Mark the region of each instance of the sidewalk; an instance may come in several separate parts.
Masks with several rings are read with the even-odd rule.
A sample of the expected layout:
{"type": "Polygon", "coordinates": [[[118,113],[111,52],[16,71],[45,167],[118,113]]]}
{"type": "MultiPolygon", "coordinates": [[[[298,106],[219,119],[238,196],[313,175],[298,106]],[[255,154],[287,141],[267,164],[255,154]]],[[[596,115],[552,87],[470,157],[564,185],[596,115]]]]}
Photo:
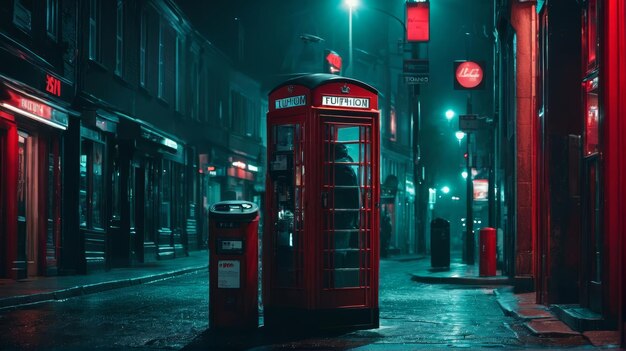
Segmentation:
{"type": "Polygon", "coordinates": [[[22,305],[54,300],[60,300],[72,297],[141,284],[174,276],[201,270],[207,271],[208,280],[208,254],[206,250],[188,252],[190,256],[167,260],[137,264],[136,266],[127,268],[116,268],[108,271],[96,272],[85,275],[77,275],[42,277],[34,277],[23,280],[0,279],[0,309],[12,308],[22,305]]]}
{"type": "MultiPolygon", "coordinates": [[[[535,292],[525,293],[514,293],[511,279],[502,275],[500,270],[496,271],[496,276],[490,277],[479,277],[479,262],[474,265],[463,264],[453,252],[449,268],[431,268],[431,255],[412,256],[416,262],[410,279],[417,282],[432,284],[448,284],[494,286],[494,293],[501,308],[506,315],[514,317],[518,320],[535,335],[541,338],[573,338],[582,337],[586,339],[593,345],[599,347],[619,347],[619,331],[605,331],[599,330],[580,332],[574,330],[557,317],[555,313],[547,306],[535,303],[535,292]]],[[[410,258],[406,256],[395,256],[387,259],[391,260],[406,261],[410,258]]]]}

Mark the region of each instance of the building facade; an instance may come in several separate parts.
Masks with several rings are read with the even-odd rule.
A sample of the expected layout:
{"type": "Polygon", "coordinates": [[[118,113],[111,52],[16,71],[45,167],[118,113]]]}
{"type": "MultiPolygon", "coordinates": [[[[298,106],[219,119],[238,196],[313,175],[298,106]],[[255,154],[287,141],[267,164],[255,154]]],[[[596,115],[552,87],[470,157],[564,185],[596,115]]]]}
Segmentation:
{"type": "Polygon", "coordinates": [[[623,212],[624,186],[624,93],[625,8],[623,2],[590,0],[575,2],[498,0],[498,60],[500,77],[498,86],[500,123],[497,134],[500,172],[497,186],[507,192],[498,203],[498,219],[505,232],[508,256],[507,272],[518,279],[517,288],[536,291],[536,302],[551,306],[560,318],[576,330],[618,330],[625,346],[625,249],[623,212]]]}
{"type": "Polygon", "coordinates": [[[254,200],[263,189],[261,166],[264,153],[260,126],[264,99],[258,83],[238,71],[229,59],[196,31],[173,2],[156,0],[116,1],[15,1],[0,10],[3,21],[0,30],[3,63],[0,69],[3,102],[0,111],[1,222],[2,276],[20,279],[28,276],[81,273],[185,256],[189,250],[205,248],[208,239],[207,210],[211,203],[225,199],[254,200]]]}

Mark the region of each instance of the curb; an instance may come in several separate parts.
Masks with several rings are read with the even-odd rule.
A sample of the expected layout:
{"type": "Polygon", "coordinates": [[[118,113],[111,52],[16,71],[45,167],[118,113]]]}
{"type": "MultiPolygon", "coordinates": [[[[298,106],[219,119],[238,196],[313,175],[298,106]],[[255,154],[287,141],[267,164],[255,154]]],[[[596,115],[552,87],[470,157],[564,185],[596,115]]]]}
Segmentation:
{"type": "Polygon", "coordinates": [[[507,277],[458,277],[428,276],[416,274],[411,274],[411,280],[417,282],[436,284],[448,284],[471,285],[510,285],[513,281],[507,277]]]}
{"type": "Polygon", "coordinates": [[[513,287],[494,289],[494,293],[497,302],[504,314],[522,322],[525,328],[529,330],[533,335],[544,338],[559,338],[581,336],[581,333],[575,331],[570,328],[564,323],[553,315],[548,309],[541,305],[524,303],[523,302],[521,307],[518,299],[513,292],[513,287]]]}
{"type": "Polygon", "coordinates": [[[185,274],[208,269],[208,264],[203,266],[189,267],[177,270],[138,277],[103,282],[92,284],[75,286],[70,288],[62,289],[55,291],[16,296],[0,299],[0,310],[16,308],[27,305],[49,301],[58,301],[80,296],[90,294],[126,287],[153,282],[158,280],[162,280],[185,274]]]}

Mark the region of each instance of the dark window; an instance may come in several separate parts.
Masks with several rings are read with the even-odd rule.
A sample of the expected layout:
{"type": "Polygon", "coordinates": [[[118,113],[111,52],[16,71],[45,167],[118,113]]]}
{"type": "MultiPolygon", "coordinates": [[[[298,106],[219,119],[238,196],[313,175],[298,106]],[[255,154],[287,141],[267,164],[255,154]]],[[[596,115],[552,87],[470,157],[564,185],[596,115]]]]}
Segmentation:
{"type": "Polygon", "coordinates": [[[142,11],[140,19],[140,41],[139,45],[140,49],[139,66],[140,64],[139,71],[139,82],[141,87],[146,87],[146,59],[147,37],[147,15],[146,11],[142,11]]]}
{"type": "Polygon", "coordinates": [[[105,228],[104,209],[104,144],[87,140],[83,140],[81,145],[79,194],[80,194],[79,206],[80,216],[80,226],[85,228],[94,229],[101,229],[105,228]]]}
{"type": "Polygon", "coordinates": [[[58,0],[46,0],[46,30],[49,37],[56,41],[58,38],[58,0]]]}
{"type": "Polygon", "coordinates": [[[584,56],[583,61],[587,65],[583,67],[588,71],[595,69],[597,65],[597,54],[599,42],[597,27],[598,21],[598,0],[588,0],[587,5],[583,13],[583,54],[584,56]]]}
{"type": "Polygon", "coordinates": [[[99,26],[98,22],[99,10],[99,0],[89,0],[89,47],[88,45],[89,52],[89,59],[94,60],[98,60],[99,37],[99,26]]]}
{"type": "Polygon", "coordinates": [[[587,156],[595,153],[599,151],[599,130],[598,126],[599,122],[598,99],[598,79],[597,77],[584,82],[585,88],[585,127],[584,150],[584,155],[587,156]]]}
{"type": "Polygon", "coordinates": [[[117,0],[116,17],[116,55],[115,72],[118,76],[122,76],[123,72],[123,58],[124,54],[123,49],[124,23],[123,0],[117,0]]]}
{"type": "Polygon", "coordinates": [[[15,0],[14,3],[13,19],[13,23],[20,29],[30,34],[32,23],[33,0],[15,0]]]}

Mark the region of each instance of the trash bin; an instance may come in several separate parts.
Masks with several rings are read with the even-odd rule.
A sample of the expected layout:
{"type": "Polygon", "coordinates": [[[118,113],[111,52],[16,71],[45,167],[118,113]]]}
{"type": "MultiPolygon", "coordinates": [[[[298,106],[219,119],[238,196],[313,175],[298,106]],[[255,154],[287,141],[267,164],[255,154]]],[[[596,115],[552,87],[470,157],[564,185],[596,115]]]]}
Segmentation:
{"type": "Polygon", "coordinates": [[[481,229],[480,230],[480,246],[479,269],[479,276],[496,276],[496,228],[486,227],[481,229]]]}
{"type": "Polygon", "coordinates": [[[450,222],[441,218],[436,218],[431,221],[431,266],[439,268],[444,267],[450,267],[450,222]]]}
{"type": "Polygon", "coordinates": [[[245,329],[258,327],[258,231],[259,213],[258,206],[252,202],[242,201],[224,201],[213,204],[209,209],[209,225],[210,229],[209,244],[210,251],[209,274],[209,324],[211,328],[234,328],[245,329]]]}

